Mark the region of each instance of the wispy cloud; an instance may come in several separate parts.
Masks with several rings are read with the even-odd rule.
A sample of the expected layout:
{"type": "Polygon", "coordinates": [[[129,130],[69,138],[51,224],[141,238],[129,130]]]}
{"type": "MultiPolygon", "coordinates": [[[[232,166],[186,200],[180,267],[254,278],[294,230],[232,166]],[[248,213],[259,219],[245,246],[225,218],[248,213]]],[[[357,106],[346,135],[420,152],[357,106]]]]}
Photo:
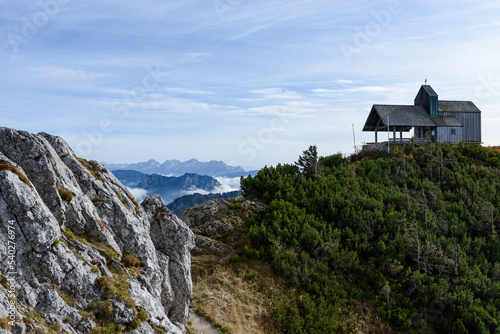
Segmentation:
{"type": "Polygon", "coordinates": [[[238,177],[234,178],[220,177],[215,178],[221,185],[209,191],[203,189],[195,188],[194,187],[188,190],[183,191],[183,194],[188,195],[192,194],[197,193],[204,195],[212,193],[225,193],[240,190],[240,178],[238,177]]]}
{"type": "Polygon", "coordinates": [[[197,90],[188,88],[180,87],[169,87],[165,88],[165,91],[169,93],[181,94],[190,95],[207,95],[214,94],[214,93],[209,91],[203,90],[197,90]]]}
{"type": "Polygon", "coordinates": [[[292,101],[281,104],[272,105],[250,108],[245,111],[245,114],[249,116],[269,116],[284,115],[291,118],[306,117],[313,117],[315,112],[326,107],[326,105],[305,101],[292,101]]]}
{"type": "Polygon", "coordinates": [[[319,96],[325,97],[342,96],[348,93],[379,93],[396,92],[400,92],[401,90],[400,88],[392,86],[357,86],[359,87],[329,89],[321,88],[310,90],[315,94],[319,96]]]}
{"type": "Polygon", "coordinates": [[[401,38],[384,42],[379,45],[397,44],[402,42],[413,41],[426,40],[438,37],[446,36],[465,32],[475,30],[492,28],[495,27],[500,26],[500,22],[492,22],[494,23],[483,24],[466,27],[455,29],[450,29],[442,31],[434,32],[428,34],[422,35],[415,35],[401,38]]]}
{"type": "Polygon", "coordinates": [[[268,95],[271,94],[276,94],[284,92],[282,88],[275,87],[273,88],[268,88],[264,89],[252,90],[250,91],[251,93],[268,95]]]}
{"type": "Polygon", "coordinates": [[[46,66],[33,68],[32,67],[31,71],[40,77],[53,79],[57,80],[68,81],[81,81],[94,80],[111,77],[111,74],[107,73],[102,73],[96,72],[77,69],[69,68],[54,66],[46,66]]]}
{"type": "Polygon", "coordinates": [[[253,90],[250,92],[261,96],[255,98],[251,98],[239,99],[242,101],[253,101],[274,100],[278,100],[301,99],[305,98],[300,94],[294,91],[286,90],[282,88],[275,87],[273,88],[269,88],[257,90],[253,90]]]}
{"type": "Polygon", "coordinates": [[[328,89],[320,88],[311,90],[311,91],[318,96],[323,97],[329,97],[342,96],[343,94],[342,90],[336,89],[328,89]]]}
{"type": "Polygon", "coordinates": [[[223,177],[216,177],[217,180],[221,185],[219,189],[219,192],[229,192],[237,190],[240,190],[240,178],[238,177],[233,178],[223,177]]]}
{"type": "Polygon", "coordinates": [[[294,17],[287,17],[285,18],[281,18],[269,23],[256,26],[228,39],[230,41],[236,41],[249,36],[256,33],[269,28],[273,26],[278,24],[278,23],[292,19],[294,17]]]}
{"type": "Polygon", "coordinates": [[[355,80],[351,80],[339,79],[337,82],[340,84],[352,84],[357,82],[355,80]]]}
{"type": "Polygon", "coordinates": [[[344,91],[351,92],[361,92],[374,93],[387,92],[394,91],[397,89],[393,87],[381,86],[360,86],[362,87],[349,88],[344,91]]]}
{"type": "Polygon", "coordinates": [[[127,187],[127,188],[134,198],[139,202],[140,202],[146,198],[149,194],[149,193],[147,190],[139,188],[131,188],[127,187]]]}

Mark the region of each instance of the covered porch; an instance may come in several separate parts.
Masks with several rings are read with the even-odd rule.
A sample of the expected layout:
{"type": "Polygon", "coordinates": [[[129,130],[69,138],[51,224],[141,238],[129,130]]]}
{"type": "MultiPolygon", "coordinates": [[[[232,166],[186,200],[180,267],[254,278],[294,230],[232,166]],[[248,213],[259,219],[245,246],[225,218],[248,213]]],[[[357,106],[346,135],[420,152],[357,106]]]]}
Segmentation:
{"type": "Polygon", "coordinates": [[[364,126],[363,131],[367,131],[374,132],[375,138],[375,142],[366,144],[379,144],[383,140],[387,146],[388,142],[394,144],[405,144],[413,140],[417,142],[423,141],[427,134],[435,131],[435,124],[431,119],[423,107],[419,106],[391,105],[373,105],[372,109],[364,126]],[[404,137],[403,133],[409,133],[413,128],[418,129],[413,137],[404,137]]]}

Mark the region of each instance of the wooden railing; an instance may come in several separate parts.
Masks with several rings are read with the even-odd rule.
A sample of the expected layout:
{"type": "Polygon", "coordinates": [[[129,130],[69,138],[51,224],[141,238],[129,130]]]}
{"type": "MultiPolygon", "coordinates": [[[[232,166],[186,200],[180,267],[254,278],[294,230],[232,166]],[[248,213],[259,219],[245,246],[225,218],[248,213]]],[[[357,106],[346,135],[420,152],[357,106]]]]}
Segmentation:
{"type": "MultiPolygon", "coordinates": [[[[389,141],[390,144],[404,144],[402,145],[409,143],[413,141],[413,142],[418,144],[423,143],[429,139],[421,138],[390,138],[389,141]]],[[[384,141],[380,141],[376,143],[374,142],[366,142],[362,144],[366,145],[372,145],[377,144],[375,145],[387,144],[388,140],[384,141]]]]}

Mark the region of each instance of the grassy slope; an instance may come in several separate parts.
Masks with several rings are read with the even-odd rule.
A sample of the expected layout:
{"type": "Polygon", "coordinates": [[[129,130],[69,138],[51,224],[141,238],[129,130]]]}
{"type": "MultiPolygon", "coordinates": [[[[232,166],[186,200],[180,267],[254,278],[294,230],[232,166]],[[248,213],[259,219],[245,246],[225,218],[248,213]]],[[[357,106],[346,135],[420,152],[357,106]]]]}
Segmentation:
{"type": "MultiPolygon", "coordinates": [[[[240,213],[235,234],[223,235],[226,240],[232,239],[232,250],[223,254],[193,256],[194,305],[199,312],[232,333],[324,333],[333,332],[356,333],[379,333],[402,332],[419,333],[492,332],[487,326],[495,332],[495,298],[486,297],[500,287],[494,277],[500,277],[500,265],[491,251],[498,243],[499,212],[496,204],[500,199],[498,185],[500,157],[498,148],[484,149],[476,145],[455,147],[439,145],[433,147],[403,148],[394,156],[368,154],[351,156],[351,162],[334,155],[323,160],[326,174],[337,175],[331,181],[294,183],[289,167],[267,170],[254,185],[258,191],[246,191],[275,206],[262,212],[240,213]],[[325,207],[336,220],[330,221],[319,206],[332,203],[325,207]],[[338,245],[329,244],[325,234],[332,233],[332,241],[339,241],[338,245]],[[338,235],[328,230],[329,224],[339,231],[338,235]],[[330,321],[309,325],[323,317],[330,321]],[[322,240],[320,245],[312,245],[311,240],[322,240]],[[485,196],[485,190],[493,191],[492,195],[485,196]],[[319,235],[309,227],[318,228],[319,235]],[[253,244],[247,239],[251,234],[253,244]]],[[[220,211],[220,220],[231,220],[226,207],[220,211]]],[[[239,201],[225,203],[234,207],[239,201]]]]}
{"type": "Polygon", "coordinates": [[[272,301],[279,300],[283,286],[282,280],[274,274],[269,264],[256,260],[242,260],[236,253],[250,244],[248,237],[248,228],[245,221],[257,213],[251,208],[242,206],[244,199],[240,197],[236,199],[212,201],[217,210],[212,210],[198,207],[188,210],[187,215],[197,215],[203,224],[195,230],[207,240],[224,243],[225,247],[219,252],[207,249],[198,249],[193,252],[192,259],[192,272],[194,295],[192,306],[198,314],[205,317],[224,332],[229,333],[275,333],[271,317],[270,308],[272,301]],[[231,227],[229,233],[214,233],[212,226],[219,230],[227,226],[231,227]]]}
{"type": "MultiPolygon", "coordinates": [[[[198,314],[209,320],[224,332],[237,334],[242,333],[279,333],[284,332],[275,321],[277,306],[285,303],[286,298],[294,298],[299,292],[274,270],[269,262],[260,258],[250,246],[248,227],[260,212],[245,209],[239,204],[245,199],[241,198],[236,199],[216,201],[218,209],[216,214],[206,212],[208,217],[202,218],[214,222],[223,222],[232,226],[232,232],[215,238],[231,244],[231,249],[226,252],[215,254],[198,250],[192,256],[192,272],[194,295],[192,306],[198,314]]],[[[356,327],[353,333],[391,333],[391,329],[378,315],[374,306],[366,302],[355,302],[349,309],[346,315],[355,319],[356,327]]]]}

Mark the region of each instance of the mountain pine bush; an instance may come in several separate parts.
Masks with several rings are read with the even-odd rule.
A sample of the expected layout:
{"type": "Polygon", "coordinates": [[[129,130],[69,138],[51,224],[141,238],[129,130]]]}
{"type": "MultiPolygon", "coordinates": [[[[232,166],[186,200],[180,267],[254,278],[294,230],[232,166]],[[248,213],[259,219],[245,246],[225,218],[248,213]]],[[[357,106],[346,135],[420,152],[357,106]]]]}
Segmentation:
{"type": "Polygon", "coordinates": [[[397,332],[500,333],[500,240],[498,234],[500,226],[500,154],[476,144],[426,144],[419,146],[409,144],[394,153],[360,154],[346,158],[338,154],[318,159],[322,176],[312,177],[295,165],[280,165],[264,168],[254,177],[241,178],[241,186],[245,195],[259,198],[270,204],[260,217],[249,222],[250,236],[255,253],[271,264],[292,289],[285,301],[274,307],[275,320],[284,333],[345,333],[354,331],[358,325],[360,305],[369,305],[397,332]]]}

